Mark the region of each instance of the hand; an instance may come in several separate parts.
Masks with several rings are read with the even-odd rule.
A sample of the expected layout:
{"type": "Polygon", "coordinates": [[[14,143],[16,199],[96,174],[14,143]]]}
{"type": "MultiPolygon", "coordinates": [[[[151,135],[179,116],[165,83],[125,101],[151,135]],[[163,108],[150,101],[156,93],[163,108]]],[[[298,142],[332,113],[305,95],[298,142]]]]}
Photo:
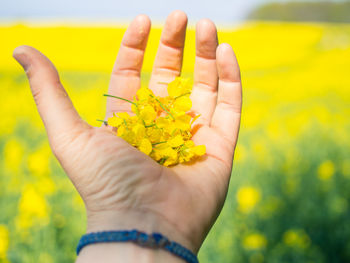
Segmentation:
{"type": "MultiPolygon", "coordinates": [[[[193,138],[196,145],[206,144],[207,154],[191,164],[182,164],[167,168],[162,166],[115,135],[106,127],[91,127],[80,118],[61,83],[57,72],[52,63],[40,52],[28,46],[22,46],[15,49],[14,58],[25,68],[37,107],[46,129],[52,150],[83,199],[87,210],[87,231],[137,229],[148,232],[160,232],[197,253],[206,236],[221,210],[227,193],[232,167],[232,162],[239,129],[241,109],[241,86],[239,68],[233,51],[228,44],[218,45],[215,25],[209,20],[203,19],[196,26],[196,56],[193,92],[191,96],[194,112],[202,115],[197,121],[193,138]]],[[[134,19],[125,33],[112,74],[108,93],[117,96],[132,99],[140,85],[140,72],[150,28],[150,20],[146,15],[140,15],[134,19]]],[[[155,61],[149,87],[158,95],[165,96],[167,86],[161,83],[172,81],[181,72],[187,17],[182,11],[175,11],[169,15],[164,28],[155,61]]],[[[106,113],[108,118],[113,112],[130,111],[130,104],[108,97],[106,113]]]]}

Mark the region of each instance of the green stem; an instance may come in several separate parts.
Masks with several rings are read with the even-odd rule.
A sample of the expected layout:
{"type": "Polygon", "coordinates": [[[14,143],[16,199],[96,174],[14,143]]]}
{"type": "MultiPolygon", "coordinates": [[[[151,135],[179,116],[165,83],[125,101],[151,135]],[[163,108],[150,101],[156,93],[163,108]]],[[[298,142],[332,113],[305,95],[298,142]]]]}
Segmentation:
{"type": "Polygon", "coordinates": [[[96,121],[102,122],[106,125],[108,125],[108,122],[104,120],[96,119],[96,121]]]}
{"type": "Polygon", "coordinates": [[[168,141],[163,141],[161,142],[153,143],[152,146],[154,146],[159,144],[166,143],[168,141]]]}
{"type": "Polygon", "coordinates": [[[163,165],[168,158],[163,157],[159,162],[159,164],[163,165]]]}
{"type": "Polygon", "coordinates": [[[123,119],[124,124],[126,128],[126,129],[130,131],[130,130],[127,125],[127,123],[125,119],[123,119]]]}
{"type": "Polygon", "coordinates": [[[176,99],[181,97],[184,96],[191,94],[191,92],[186,92],[188,93],[185,93],[174,98],[175,101],[176,99]]]}
{"type": "Polygon", "coordinates": [[[156,100],[160,105],[163,110],[167,113],[168,113],[168,115],[172,117],[173,120],[175,120],[174,116],[169,112],[166,108],[157,98],[150,94],[150,96],[156,100]]]}
{"type": "Polygon", "coordinates": [[[150,124],[152,125],[145,125],[146,128],[153,127],[156,125],[154,124],[150,124]]]}
{"type": "Polygon", "coordinates": [[[136,103],[133,102],[127,99],[125,99],[120,97],[107,94],[103,94],[103,96],[115,98],[122,100],[123,100],[130,103],[135,105],[136,107],[136,103]]]}

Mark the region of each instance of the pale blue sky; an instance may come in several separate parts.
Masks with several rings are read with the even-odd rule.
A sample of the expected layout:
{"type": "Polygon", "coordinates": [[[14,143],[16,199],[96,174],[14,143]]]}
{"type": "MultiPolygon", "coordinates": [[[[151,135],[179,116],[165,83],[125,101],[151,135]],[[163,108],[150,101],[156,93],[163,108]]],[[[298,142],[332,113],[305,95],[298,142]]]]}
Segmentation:
{"type": "Polygon", "coordinates": [[[228,24],[237,22],[243,19],[252,8],[266,0],[202,0],[198,1],[184,0],[169,1],[163,0],[101,0],[0,0],[0,19],[7,21],[38,21],[43,20],[64,21],[66,20],[79,22],[90,21],[94,22],[115,21],[127,21],[138,14],[144,13],[150,16],[153,21],[160,21],[164,20],[168,13],[176,9],[184,10],[188,14],[190,21],[194,22],[201,18],[206,17],[220,23],[228,24]]]}

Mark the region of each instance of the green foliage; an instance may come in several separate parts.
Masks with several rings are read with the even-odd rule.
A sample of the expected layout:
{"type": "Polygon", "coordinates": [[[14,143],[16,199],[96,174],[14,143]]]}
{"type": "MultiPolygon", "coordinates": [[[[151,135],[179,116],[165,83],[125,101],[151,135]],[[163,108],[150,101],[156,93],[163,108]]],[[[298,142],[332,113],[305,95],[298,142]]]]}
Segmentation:
{"type": "MultiPolygon", "coordinates": [[[[227,201],[217,222],[204,243],[199,256],[201,262],[269,263],[292,262],[304,263],[315,262],[350,262],[350,133],[350,112],[349,73],[350,29],[348,25],[273,23],[250,23],[235,31],[230,30],[218,32],[220,40],[232,44],[241,65],[244,95],[242,124],[227,201]]],[[[85,232],[85,215],[83,203],[69,180],[50,151],[43,125],[36,110],[25,75],[10,57],[14,45],[5,40],[1,49],[4,59],[0,61],[0,85],[2,93],[0,97],[0,155],[0,263],[27,263],[73,262],[75,256],[75,248],[80,237],[85,232]],[[11,71],[11,62],[16,70],[11,71]]],[[[93,125],[101,125],[95,120],[104,116],[104,100],[102,96],[108,86],[109,72],[94,71],[90,64],[103,63],[110,68],[111,64],[89,56],[100,56],[100,52],[111,46],[110,50],[104,54],[106,58],[115,52],[115,43],[107,37],[114,34],[112,29],[101,30],[84,28],[80,30],[67,28],[59,35],[60,29],[46,28],[29,28],[24,35],[20,28],[2,29],[11,32],[5,39],[11,40],[18,36],[31,36],[37,43],[52,40],[45,45],[53,49],[51,54],[64,65],[58,64],[63,83],[82,118],[93,125]],[[56,39],[61,39],[60,45],[64,45],[66,32],[73,36],[80,32],[76,40],[68,43],[69,47],[75,43],[76,49],[61,46],[61,54],[55,48],[56,39]],[[80,69],[86,63],[90,71],[71,70],[71,62],[87,58],[75,66],[80,69]],[[85,37],[86,30],[95,41],[91,47],[85,37]],[[76,53],[80,50],[82,55],[77,60],[76,53]],[[47,38],[49,32],[56,37],[47,38]]],[[[194,59],[194,31],[188,31],[189,53],[194,59]]],[[[147,83],[151,72],[146,70],[142,79],[143,84],[147,83]]],[[[184,70],[183,76],[191,77],[193,72],[184,70]]],[[[185,69],[193,68],[193,64],[187,60],[185,69]]],[[[157,47],[151,46],[149,50],[154,51],[157,47]]]]}
{"type": "Polygon", "coordinates": [[[310,21],[325,22],[329,22],[350,23],[350,2],[330,2],[332,1],[314,2],[309,1],[307,2],[297,2],[271,3],[265,4],[257,8],[248,15],[248,19],[255,20],[266,20],[289,21],[298,21],[303,22],[310,21]]]}
{"type": "MultiPolygon", "coordinates": [[[[247,149],[247,160],[237,163],[232,176],[227,202],[222,213],[202,249],[201,258],[203,262],[333,262],[350,262],[350,208],[350,169],[349,164],[350,148],[342,143],[333,136],[326,133],[322,134],[322,128],[314,125],[313,130],[305,132],[288,147],[270,144],[268,146],[269,156],[260,161],[253,158],[254,153],[247,149]],[[249,213],[242,212],[239,208],[239,202],[236,197],[239,189],[247,185],[256,188],[261,194],[261,199],[249,213]],[[267,242],[266,246],[253,249],[245,245],[245,236],[256,233],[266,238],[267,242]],[[321,177],[325,174],[329,177],[321,177]]],[[[248,142],[253,138],[247,138],[243,133],[241,143],[246,149],[251,148],[248,142]]]]}

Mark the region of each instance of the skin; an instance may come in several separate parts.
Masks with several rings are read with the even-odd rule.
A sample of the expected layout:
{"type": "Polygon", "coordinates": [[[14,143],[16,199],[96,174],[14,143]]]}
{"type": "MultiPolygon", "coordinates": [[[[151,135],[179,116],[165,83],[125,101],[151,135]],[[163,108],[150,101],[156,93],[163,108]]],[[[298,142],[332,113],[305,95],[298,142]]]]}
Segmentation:
{"type": "MultiPolygon", "coordinates": [[[[136,229],[147,232],[159,232],[197,253],[207,234],[220,212],[225,201],[232,169],[233,156],[238,134],[241,114],[242,94],[239,66],[232,48],[227,44],[218,45],[216,28],[213,22],[207,19],[199,20],[196,29],[196,54],[193,92],[191,96],[193,103],[193,111],[201,116],[196,122],[193,139],[196,145],[206,145],[207,152],[205,156],[191,163],[178,165],[168,168],[160,165],[112,133],[108,127],[92,127],[81,119],[60,82],[59,76],[53,64],[42,54],[32,47],[20,46],[14,50],[13,56],[23,67],[28,77],[37,108],[45,126],[52,150],[84,201],[87,213],[87,232],[106,230],[136,229]]],[[[125,34],[112,73],[108,93],[117,96],[132,99],[140,85],[140,72],[151,24],[147,16],[139,15],[132,21],[125,34]]],[[[161,38],[149,86],[156,95],[166,95],[166,85],[160,82],[170,82],[181,73],[187,18],[183,11],[174,11],[167,18],[161,38]]],[[[84,248],[77,259],[77,263],[100,261],[109,262],[183,262],[167,252],[142,248],[130,243],[120,244],[93,244],[84,248]]],[[[130,111],[130,104],[119,100],[107,98],[106,118],[111,116],[113,112],[130,111]]]]}

